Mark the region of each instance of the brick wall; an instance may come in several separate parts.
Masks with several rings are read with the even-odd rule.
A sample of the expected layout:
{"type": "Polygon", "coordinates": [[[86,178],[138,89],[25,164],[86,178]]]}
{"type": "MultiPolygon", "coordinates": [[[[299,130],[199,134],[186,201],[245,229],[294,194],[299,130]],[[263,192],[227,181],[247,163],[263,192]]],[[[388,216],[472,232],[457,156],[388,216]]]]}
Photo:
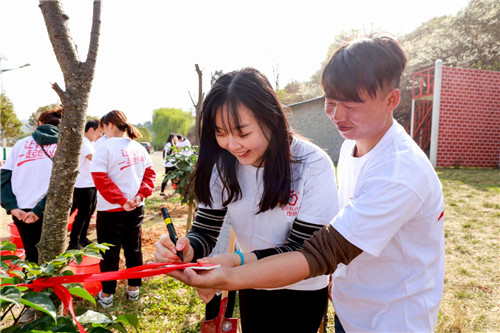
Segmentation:
{"type": "Polygon", "coordinates": [[[436,166],[498,167],[500,164],[500,72],[487,71],[448,67],[443,67],[438,145],[436,166]]]}

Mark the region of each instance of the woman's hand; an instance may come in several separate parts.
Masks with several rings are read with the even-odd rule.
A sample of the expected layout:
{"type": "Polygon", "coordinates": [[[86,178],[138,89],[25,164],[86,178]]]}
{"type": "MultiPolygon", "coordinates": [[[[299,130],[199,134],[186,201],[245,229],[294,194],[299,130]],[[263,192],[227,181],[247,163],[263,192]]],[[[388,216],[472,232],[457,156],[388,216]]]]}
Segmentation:
{"type": "Polygon", "coordinates": [[[24,211],[18,208],[14,209],[13,209],[10,211],[11,215],[15,216],[18,220],[23,221],[26,217],[27,213],[24,211]]]}
{"type": "Polygon", "coordinates": [[[198,271],[191,268],[187,268],[184,270],[177,270],[166,274],[186,284],[194,287],[201,288],[198,293],[204,302],[208,302],[218,290],[227,290],[227,283],[229,279],[226,274],[227,270],[226,268],[217,268],[205,271],[204,270],[198,271]]]}
{"type": "Polygon", "coordinates": [[[175,261],[180,261],[180,259],[177,255],[177,251],[183,252],[184,262],[188,262],[192,261],[194,255],[194,251],[190,245],[189,239],[187,237],[183,237],[179,238],[176,245],[171,241],[168,234],[163,234],[160,238],[158,242],[155,243],[156,250],[154,254],[154,262],[162,262],[169,263],[175,261]]]}
{"type": "Polygon", "coordinates": [[[30,224],[36,222],[39,218],[36,214],[31,211],[27,213],[24,219],[24,222],[28,224],[30,224]]]}
{"type": "Polygon", "coordinates": [[[223,253],[225,254],[221,254],[211,257],[207,257],[200,259],[197,261],[198,263],[209,264],[218,264],[222,266],[222,267],[226,267],[230,268],[233,267],[240,266],[241,262],[241,259],[239,255],[235,253],[223,253]]]}
{"type": "Polygon", "coordinates": [[[137,206],[136,207],[135,202],[129,199],[130,200],[127,200],[125,204],[121,207],[126,211],[130,211],[134,210],[137,206]]]}

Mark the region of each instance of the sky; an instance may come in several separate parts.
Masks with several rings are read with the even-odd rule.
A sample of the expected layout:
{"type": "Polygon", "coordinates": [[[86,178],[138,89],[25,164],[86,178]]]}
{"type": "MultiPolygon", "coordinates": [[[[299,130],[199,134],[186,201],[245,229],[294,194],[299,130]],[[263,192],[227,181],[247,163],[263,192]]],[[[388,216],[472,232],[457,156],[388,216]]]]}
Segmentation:
{"type": "MultiPolygon", "coordinates": [[[[204,80],[203,86],[205,93],[209,90],[211,74],[218,70],[226,72],[247,67],[254,67],[263,72],[274,85],[276,74],[281,88],[293,80],[306,81],[319,69],[335,36],[341,32],[357,28],[367,32],[382,30],[397,35],[407,34],[431,18],[446,15],[454,15],[467,6],[469,0],[254,0],[213,1],[209,0],[102,0],[101,29],[97,61],[87,114],[99,117],[114,109],[124,111],[130,123],[137,124],[152,120],[153,110],[164,107],[194,111],[189,92],[197,102],[198,79],[194,64],[199,64],[204,80]]],[[[54,54],[37,0],[0,0],[0,54],[3,58],[0,63],[2,69],[14,69],[1,74],[0,87],[11,101],[20,120],[26,119],[41,106],[60,102],[50,83],[56,82],[64,89],[63,76],[54,54]],[[28,63],[29,67],[17,68],[28,63]]],[[[61,0],[64,10],[69,17],[68,25],[82,61],[85,61],[91,31],[93,0],[61,0]]]]}

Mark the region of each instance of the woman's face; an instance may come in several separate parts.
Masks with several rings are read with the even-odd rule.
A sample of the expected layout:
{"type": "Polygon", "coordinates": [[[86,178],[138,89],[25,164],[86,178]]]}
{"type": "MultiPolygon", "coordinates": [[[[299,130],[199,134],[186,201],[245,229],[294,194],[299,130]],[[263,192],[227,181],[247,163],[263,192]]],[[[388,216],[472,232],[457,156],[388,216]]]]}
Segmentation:
{"type": "Polygon", "coordinates": [[[102,128],[104,135],[105,135],[109,138],[113,137],[114,135],[113,126],[115,126],[111,123],[107,123],[109,124],[103,124],[102,128]]]}
{"type": "Polygon", "coordinates": [[[240,104],[237,109],[239,120],[239,128],[235,127],[234,121],[230,118],[227,131],[224,128],[224,123],[227,122],[227,110],[224,108],[218,110],[215,121],[216,128],[215,129],[216,140],[221,148],[225,149],[235,156],[241,165],[251,165],[256,167],[260,166],[261,162],[269,144],[257,121],[250,110],[244,105],[240,104]]]}

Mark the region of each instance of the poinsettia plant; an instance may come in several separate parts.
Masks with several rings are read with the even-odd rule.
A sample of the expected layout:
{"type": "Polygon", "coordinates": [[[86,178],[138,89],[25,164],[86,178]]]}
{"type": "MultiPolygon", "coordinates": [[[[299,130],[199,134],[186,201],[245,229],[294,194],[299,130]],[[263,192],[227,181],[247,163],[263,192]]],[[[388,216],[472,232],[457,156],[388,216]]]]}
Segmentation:
{"type": "Polygon", "coordinates": [[[0,285],[1,322],[8,318],[12,318],[12,324],[8,327],[2,327],[2,333],[8,333],[35,332],[39,333],[52,332],[85,332],[89,333],[112,332],[112,329],[122,332],[127,332],[126,326],[131,325],[137,330],[138,318],[131,314],[122,315],[116,318],[110,318],[103,314],[89,309],[77,309],[73,311],[72,302],[68,303],[72,296],[78,297],[90,302],[95,306],[96,302],[93,296],[79,283],[71,283],[63,284],[49,288],[32,288],[38,284],[34,281],[43,281],[47,278],[68,276],[74,273],[66,268],[72,260],[79,265],[84,256],[93,257],[102,259],[101,252],[109,249],[108,244],[90,244],[82,250],[70,250],[60,255],[51,261],[40,265],[22,260],[16,253],[17,247],[12,243],[3,240],[0,248],[2,252],[0,274],[0,285]],[[66,315],[59,315],[51,297],[59,297],[66,308],[70,305],[76,321],[65,311],[66,315]],[[36,320],[21,324],[20,319],[30,308],[36,310],[38,314],[42,314],[36,320]]]}

